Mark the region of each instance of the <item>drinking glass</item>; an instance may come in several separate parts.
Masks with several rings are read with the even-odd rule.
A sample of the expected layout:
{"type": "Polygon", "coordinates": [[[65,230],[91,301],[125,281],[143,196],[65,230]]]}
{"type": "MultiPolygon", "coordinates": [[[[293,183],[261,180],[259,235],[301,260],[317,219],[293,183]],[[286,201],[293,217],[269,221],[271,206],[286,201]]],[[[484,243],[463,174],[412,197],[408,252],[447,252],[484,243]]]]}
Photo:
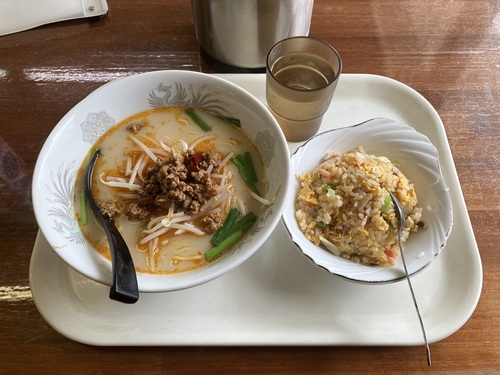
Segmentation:
{"type": "Polygon", "coordinates": [[[281,127],[287,140],[291,142],[297,142],[306,140],[318,132],[324,114],[329,107],[342,70],[342,61],[336,50],[329,44],[319,39],[311,37],[291,37],[283,40],[274,45],[268,53],[266,63],[266,98],[269,108],[281,127]]]}

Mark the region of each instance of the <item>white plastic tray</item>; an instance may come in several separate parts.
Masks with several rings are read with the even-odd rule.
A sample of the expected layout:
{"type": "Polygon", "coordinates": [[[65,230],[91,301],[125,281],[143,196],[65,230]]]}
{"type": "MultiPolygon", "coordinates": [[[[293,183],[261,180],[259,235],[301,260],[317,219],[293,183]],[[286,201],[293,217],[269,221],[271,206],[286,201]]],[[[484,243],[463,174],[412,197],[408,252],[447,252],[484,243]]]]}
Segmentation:
{"type": "MultiPolygon", "coordinates": [[[[255,255],[237,269],[222,277],[204,285],[187,290],[161,294],[142,294],[136,305],[124,305],[108,299],[108,288],[84,277],[62,262],[39,232],[33,251],[30,267],[30,281],[34,301],[44,319],[57,331],[75,341],[95,345],[422,345],[422,335],[407,283],[384,285],[359,285],[336,278],[316,268],[297,251],[280,223],[271,237],[255,255]]],[[[412,279],[430,343],[442,340],[457,331],[471,317],[480,296],[482,284],[482,268],[480,258],[443,125],[435,110],[422,96],[404,84],[381,76],[344,74],[341,78],[331,107],[324,117],[322,130],[351,125],[375,117],[386,117],[409,124],[428,136],[439,151],[444,178],[451,190],[455,223],[446,247],[429,268],[412,279]]],[[[265,103],[265,75],[221,75],[249,91],[265,103]]],[[[288,144],[292,152],[300,144],[288,144]]]]}

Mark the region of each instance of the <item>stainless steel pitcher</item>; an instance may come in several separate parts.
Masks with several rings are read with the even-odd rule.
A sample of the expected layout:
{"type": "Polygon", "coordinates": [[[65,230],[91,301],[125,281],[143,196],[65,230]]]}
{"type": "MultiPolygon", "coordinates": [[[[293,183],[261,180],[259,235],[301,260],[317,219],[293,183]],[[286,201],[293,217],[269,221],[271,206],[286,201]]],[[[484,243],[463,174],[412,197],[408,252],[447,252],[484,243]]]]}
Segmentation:
{"type": "Polygon", "coordinates": [[[314,0],[192,0],[193,15],[197,39],[200,46],[211,57],[223,63],[240,68],[261,68],[265,67],[266,56],[271,47],[277,42],[290,36],[308,36],[314,0]]]}

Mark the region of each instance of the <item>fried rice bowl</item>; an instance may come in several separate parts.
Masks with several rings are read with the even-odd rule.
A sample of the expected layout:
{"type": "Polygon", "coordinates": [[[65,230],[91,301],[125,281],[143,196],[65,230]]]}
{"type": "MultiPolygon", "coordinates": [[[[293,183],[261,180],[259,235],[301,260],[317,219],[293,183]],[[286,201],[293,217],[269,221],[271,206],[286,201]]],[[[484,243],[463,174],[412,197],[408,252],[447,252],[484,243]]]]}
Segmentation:
{"type": "Polygon", "coordinates": [[[389,119],[377,118],[349,127],[328,131],[317,135],[298,148],[291,158],[293,180],[283,216],[283,221],[292,241],[300,252],[315,265],[334,275],[356,282],[378,284],[404,280],[405,275],[397,240],[398,219],[389,192],[393,193],[402,204],[406,218],[403,236],[403,249],[410,277],[427,268],[445,246],[453,224],[451,197],[441,174],[438,152],[428,138],[411,127],[389,119]]]}

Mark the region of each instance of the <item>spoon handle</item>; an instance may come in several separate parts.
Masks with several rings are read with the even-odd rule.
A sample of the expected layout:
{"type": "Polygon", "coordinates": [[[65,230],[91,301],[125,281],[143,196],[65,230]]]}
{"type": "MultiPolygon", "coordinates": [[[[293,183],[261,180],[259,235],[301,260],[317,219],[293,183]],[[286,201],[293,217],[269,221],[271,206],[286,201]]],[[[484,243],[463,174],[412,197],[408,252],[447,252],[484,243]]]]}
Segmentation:
{"type": "Polygon", "coordinates": [[[423,336],[425,346],[426,350],[427,363],[429,368],[431,365],[431,360],[430,349],[424,325],[416,298],[410,278],[407,267],[403,250],[402,242],[401,238],[403,233],[404,228],[405,216],[401,205],[399,201],[391,191],[390,193],[391,197],[396,207],[396,213],[399,221],[398,232],[398,243],[399,247],[405,274],[411,294],[419,321],[423,336]]]}
{"type": "Polygon", "coordinates": [[[431,364],[431,359],[430,350],[424,325],[419,308],[413,288],[408,272],[404,255],[402,250],[401,235],[400,230],[398,237],[399,246],[401,251],[400,251],[406,277],[411,294],[418,317],[422,332],[425,346],[426,350],[427,363],[430,368],[431,364]]]}
{"type": "Polygon", "coordinates": [[[109,242],[112,260],[113,278],[113,283],[110,290],[109,297],[114,300],[125,303],[131,304],[137,302],[139,297],[138,286],[135,269],[131,255],[125,242],[112,219],[108,219],[105,229],[109,242]]]}
{"type": "Polygon", "coordinates": [[[88,201],[95,216],[104,228],[109,244],[112,262],[113,283],[110,290],[109,298],[121,302],[131,304],[137,302],[139,295],[137,278],[132,258],[127,245],[117,228],[112,218],[105,218],[100,211],[92,195],[91,189],[93,168],[100,153],[99,148],[94,153],[88,167],[86,177],[85,190],[88,201]]]}

